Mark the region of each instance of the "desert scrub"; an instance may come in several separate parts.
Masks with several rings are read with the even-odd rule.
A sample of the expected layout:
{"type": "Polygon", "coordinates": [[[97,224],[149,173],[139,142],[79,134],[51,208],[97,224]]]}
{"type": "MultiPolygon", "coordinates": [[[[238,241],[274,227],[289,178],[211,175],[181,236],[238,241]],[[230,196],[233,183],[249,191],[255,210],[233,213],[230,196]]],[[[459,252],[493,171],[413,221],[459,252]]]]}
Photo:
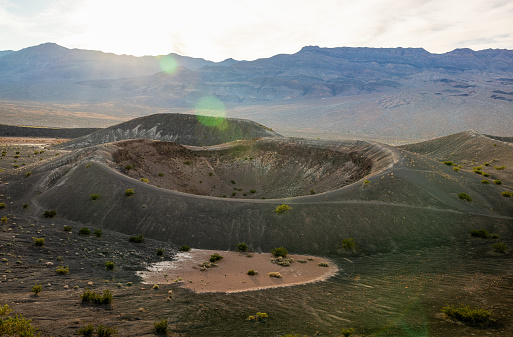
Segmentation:
{"type": "Polygon", "coordinates": [[[482,238],[487,239],[491,236],[490,235],[488,231],[484,229],[478,229],[480,230],[475,229],[470,231],[470,235],[474,237],[478,237],[482,238]]]}
{"type": "Polygon", "coordinates": [[[453,170],[457,172],[460,171],[460,167],[455,166],[454,165],[453,170]]]}
{"type": "Polygon", "coordinates": [[[53,209],[54,210],[48,210],[43,213],[43,216],[46,218],[52,218],[56,216],[57,212],[57,211],[53,209]]]}
{"type": "Polygon", "coordinates": [[[45,238],[40,238],[32,237],[33,241],[35,246],[43,246],[45,243],[45,238]]]}
{"type": "Polygon", "coordinates": [[[169,320],[165,319],[159,322],[155,322],[154,325],[154,332],[157,334],[165,334],[167,333],[168,325],[168,321],[169,320]]]}
{"type": "Polygon", "coordinates": [[[502,181],[500,180],[493,180],[493,183],[498,185],[502,184],[502,181]]]}
{"type": "Polygon", "coordinates": [[[288,255],[288,250],[286,248],[282,247],[278,247],[271,250],[271,254],[276,257],[278,257],[280,256],[284,258],[288,255]]]}
{"type": "Polygon", "coordinates": [[[164,252],[164,249],[158,248],[160,249],[156,249],[156,255],[159,256],[163,256],[164,252]]]}
{"type": "Polygon", "coordinates": [[[237,243],[236,246],[236,250],[239,252],[247,252],[249,248],[247,244],[243,242],[241,243],[237,243]]]}
{"type": "Polygon", "coordinates": [[[22,208],[26,209],[27,208],[30,206],[26,203],[22,205],[22,208]]]}
{"type": "Polygon", "coordinates": [[[354,331],[354,329],[352,328],[348,328],[350,329],[345,329],[341,330],[341,332],[342,336],[347,337],[351,336],[351,335],[354,331]]]}
{"type": "Polygon", "coordinates": [[[247,275],[248,275],[252,276],[257,274],[257,272],[251,269],[247,271],[247,275]]]}
{"type": "Polygon", "coordinates": [[[192,161],[188,160],[183,162],[185,163],[184,164],[189,166],[190,165],[192,164],[192,161]]]}
{"type": "Polygon", "coordinates": [[[485,172],[484,172],[481,174],[485,177],[490,177],[490,174],[489,174],[485,172]]]}
{"type": "Polygon", "coordinates": [[[325,262],[321,262],[317,265],[319,266],[324,267],[329,267],[329,264],[325,262]]]}
{"type": "Polygon", "coordinates": [[[101,195],[96,193],[92,193],[94,194],[90,194],[91,200],[95,200],[99,199],[101,195]]]}
{"type": "Polygon", "coordinates": [[[513,192],[511,191],[504,191],[500,193],[505,197],[513,197],[513,192]]]}
{"type": "Polygon", "coordinates": [[[473,309],[469,306],[461,307],[447,306],[443,307],[441,311],[447,316],[449,317],[470,325],[479,325],[484,324],[489,322],[491,314],[489,311],[482,309],[473,309]]]}
{"type": "Polygon", "coordinates": [[[63,228],[64,231],[66,232],[70,232],[72,229],[72,227],[65,225],[63,228]]]}
{"type": "Polygon", "coordinates": [[[31,327],[31,320],[25,318],[21,315],[16,315],[13,317],[9,316],[12,311],[7,304],[0,308],[0,336],[9,336],[32,337],[37,337],[41,335],[36,331],[39,329],[31,327]]]}
{"type": "Polygon", "coordinates": [[[82,227],[79,231],[78,234],[81,235],[89,235],[91,234],[91,230],[90,229],[86,227],[82,227]]]}
{"type": "Polygon", "coordinates": [[[473,201],[472,200],[472,198],[467,194],[463,192],[458,194],[458,197],[463,200],[467,200],[469,202],[473,201]]]}
{"type": "Polygon", "coordinates": [[[134,236],[129,237],[129,242],[136,243],[143,243],[144,241],[144,236],[141,234],[142,235],[134,236]]]}
{"type": "Polygon", "coordinates": [[[126,197],[127,196],[131,196],[134,195],[135,192],[133,188],[129,188],[131,189],[127,189],[125,192],[126,197]]]}
{"type": "Polygon", "coordinates": [[[179,251],[186,252],[190,251],[191,248],[187,245],[182,245],[179,249],[179,251]]]}
{"type": "Polygon", "coordinates": [[[210,256],[209,261],[213,263],[222,259],[223,259],[223,256],[219,255],[221,254],[215,253],[214,254],[210,256]]]}
{"type": "Polygon", "coordinates": [[[486,184],[490,184],[490,181],[485,179],[486,180],[482,180],[481,183],[486,184]]]}
{"type": "Polygon", "coordinates": [[[495,167],[496,170],[505,170],[506,168],[506,166],[503,166],[499,167],[495,167]]]}
{"type": "Polygon", "coordinates": [[[278,278],[282,278],[282,275],[278,272],[272,272],[268,273],[268,276],[271,277],[278,278]]]}
{"type": "Polygon", "coordinates": [[[498,242],[492,245],[492,247],[493,251],[499,253],[506,253],[507,248],[507,244],[506,244],[502,242],[498,242]]]}
{"type": "Polygon", "coordinates": [[[152,287],[152,289],[156,290],[160,290],[158,289],[160,288],[158,284],[154,284],[152,287]]]}
{"type": "Polygon", "coordinates": [[[32,292],[37,296],[42,290],[42,285],[38,284],[35,284],[32,288],[32,292]]]}
{"type": "Polygon", "coordinates": [[[92,337],[94,332],[94,326],[90,324],[87,325],[77,330],[77,334],[87,337],[92,337]]]}
{"type": "Polygon", "coordinates": [[[145,178],[141,178],[140,181],[147,183],[149,183],[149,179],[145,178]]]}
{"type": "Polygon", "coordinates": [[[95,292],[93,292],[86,288],[84,292],[80,295],[82,302],[87,302],[98,305],[107,304],[111,304],[113,295],[112,294],[109,290],[105,290],[102,295],[95,292]]]}
{"type": "Polygon", "coordinates": [[[443,161],[443,164],[450,166],[453,166],[454,165],[452,161],[443,161]]]}
{"type": "Polygon", "coordinates": [[[4,203],[0,203],[0,209],[5,209],[6,208],[6,204],[4,203]]]}
{"type": "Polygon", "coordinates": [[[96,327],[96,332],[98,336],[99,337],[109,337],[117,333],[117,328],[113,327],[103,326],[104,325],[100,325],[96,327]]]}
{"type": "Polygon", "coordinates": [[[267,321],[269,318],[268,314],[260,312],[257,312],[255,316],[250,315],[248,318],[249,321],[254,321],[258,322],[267,321]]]}
{"type": "Polygon", "coordinates": [[[255,194],[256,192],[256,190],[255,189],[251,189],[250,192],[250,193],[255,194]]]}
{"type": "Polygon", "coordinates": [[[5,216],[1,218],[0,221],[4,223],[6,223],[8,220],[9,219],[5,216]]]}
{"type": "Polygon", "coordinates": [[[161,172],[157,174],[160,176],[161,177],[165,176],[164,175],[164,173],[161,172]]]}
{"type": "Polygon", "coordinates": [[[109,270],[114,270],[115,266],[115,263],[111,261],[106,261],[105,264],[106,269],[109,270]]]}
{"type": "Polygon", "coordinates": [[[275,212],[278,214],[284,213],[285,212],[293,208],[291,207],[290,206],[285,204],[282,204],[280,205],[275,208],[275,212]]]}
{"type": "Polygon", "coordinates": [[[62,266],[58,266],[56,269],[56,273],[59,274],[66,274],[69,272],[69,268],[67,265],[66,267],[62,266]]]}
{"type": "Polygon", "coordinates": [[[354,239],[352,238],[344,238],[342,241],[342,248],[347,251],[352,252],[356,251],[356,243],[354,239]]]}
{"type": "Polygon", "coordinates": [[[97,228],[98,229],[95,229],[94,233],[95,237],[99,238],[101,237],[103,233],[102,230],[97,228]]]}

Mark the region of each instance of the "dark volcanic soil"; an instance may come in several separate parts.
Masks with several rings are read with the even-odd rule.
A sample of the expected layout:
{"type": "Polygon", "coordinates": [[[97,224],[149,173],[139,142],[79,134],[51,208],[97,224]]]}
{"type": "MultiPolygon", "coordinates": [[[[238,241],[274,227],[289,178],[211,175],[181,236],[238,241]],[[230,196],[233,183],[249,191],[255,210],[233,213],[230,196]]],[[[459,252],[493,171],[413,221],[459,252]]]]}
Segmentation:
{"type": "Polygon", "coordinates": [[[150,184],[171,190],[200,195],[235,198],[280,198],[307,195],[338,189],[363,178],[372,168],[372,161],[356,151],[346,152],[314,147],[296,142],[265,142],[252,140],[240,141],[235,144],[205,148],[187,147],[174,143],[143,140],[116,142],[119,149],[113,156],[120,165],[120,170],[135,179],[148,179],[150,184]]]}

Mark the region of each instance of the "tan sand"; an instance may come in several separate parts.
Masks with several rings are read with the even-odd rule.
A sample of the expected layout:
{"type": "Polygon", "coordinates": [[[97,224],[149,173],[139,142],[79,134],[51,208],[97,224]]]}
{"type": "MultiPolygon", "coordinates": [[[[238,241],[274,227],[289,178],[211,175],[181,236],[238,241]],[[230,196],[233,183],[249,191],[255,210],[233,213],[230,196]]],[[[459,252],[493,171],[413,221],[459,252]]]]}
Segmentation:
{"type": "Polygon", "coordinates": [[[270,253],[260,254],[252,253],[248,255],[243,253],[222,251],[192,249],[189,253],[178,253],[175,261],[166,261],[157,263],[150,266],[147,271],[137,272],[143,279],[143,283],[150,284],[168,284],[176,282],[198,293],[211,292],[224,292],[229,293],[303,284],[318,281],[322,281],[336,274],[338,268],[333,262],[325,258],[289,254],[287,257],[296,260],[289,266],[282,266],[270,262],[273,257],[270,253]],[[210,256],[217,252],[224,258],[217,262],[218,266],[209,268],[203,271],[200,270],[200,264],[209,260],[210,256]],[[281,278],[269,277],[269,272],[279,272],[282,276],[281,278]],[[247,271],[251,269],[258,272],[253,276],[247,275],[247,271]],[[328,267],[318,266],[322,262],[328,263],[328,267]],[[301,263],[297,261],[305,259],[306,263],[301,263]]]}
{"type": "Polygon", "coordinates": [[[38,137],[39,138],[25,137],[0,137],[0,145],[33,145],[48,146],[62,143],[68,141],[69,139],[46,138],[42,138],[38,137]]]}

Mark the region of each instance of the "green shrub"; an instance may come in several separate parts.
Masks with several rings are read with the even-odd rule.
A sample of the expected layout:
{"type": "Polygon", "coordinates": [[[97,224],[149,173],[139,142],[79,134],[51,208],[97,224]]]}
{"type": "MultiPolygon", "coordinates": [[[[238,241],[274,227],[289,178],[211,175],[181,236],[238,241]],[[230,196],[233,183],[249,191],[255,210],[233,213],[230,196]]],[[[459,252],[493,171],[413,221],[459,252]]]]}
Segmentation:
{"type": "Polygon", "coordinates": [[[484,184],[490,184],[490,181],[488,180],[482,180],[481,182],[484,184]]]}
{"type": "Polygon", "coordinates": [[[126,196],[132,196],[135,192],[133,188],[129,188],[131,189],[127,189],[125,192],[126,196]]]}
{"type": "Polygon", "coordinates": [[[498,185],[502,184],[502,181],[500,180],[493,180],[493,183],[498,185]]]}
{"type": "Polygon", "coordinates": [[[96,200],[102,195],[95,193],[94,193],[90,195],[91,199],[92,200],[96,200]]]}
{"type": "Polygon", "coordinates": [[[478,237],[482,238],[487,239],[491,236],[490,235],[488,231],[484,229],[478,229],[480,230],[475,229],[477,230],[472,230],[470,231],[470,235],[474,237],[478,237]]]}
{"type": "Polygon", "coordinates": [[[161,172],[157,174],[160,176],[161,177],[165,176],[164,175],[164,173],[161,172]]]}
{"type": "Polygon", "coordinates": [[[69,268],[67,265],[66,267],[62,266],[58,266],[56,269],[56,273],[59,274],[66,274],[69,272],[69,268]]]}
{"type": "Polygon", "coordinates": [[[487,162],[486,162],[482,165],[486,166],[490,166],[491,165],[487,162]]]}
{"type": "Polygon", "coordinates": [[[453,170],[457,172],[460,171],[460,167],[455,166],[454,165],[453,170]]]}
{"type": "Polygon", "coordinates": [[[0,203],[0,209],[2,209],[6,208],[6,204],[4,203],[0,203]]]}
{"type": "Polygon", "coordinates": [[[32,237],[33,241],[34,241],[34,245],[39,246],[43,246],[45,243],[45,238],[40,238],[32,237]]]}
{"type": "Polygon", "coordinates": [[[91,234],[91,230],[90,229],[86,227],[82,227],[79,231],[78,234],[81,235],[89,235],[91,234]]]}
{"type": "Polygon", "coordinates": [[[115,263],[110,261],[106,261],[105,264],[106,269],[109,270],[114,270],[115,266],[115,263]]]}
{"type": "Polygon", "coordinates": [[[63,228],[64,231],[69,232],[73,229],[71,228],[73,227],[65,225],[63,228]]]}
{"type": "Polygon", "coordinates": [[[152,287],[152,289],[157,290],[160,288],[158,284],[154,284],[152,287]]]}
{"type": "Polygon", "coordinates": [[[231,180],[232,185],[233,184],[235,184],[237,183],[233,180],[231,180]]]}
{"type": "Polygon", "coordinates": [[[224,258],[223,257],[217,253],[214,253],[209,259],[210,263],[211,261],[212,263],[220,260],[224,258]]]}
{"type": "Polygon", "coordinates": [[[513,197],[513,191],[504,191],[502,192],[501,192],[504,197],[513,197]]]}
{"type": "Polygon", "coordinates": [[[92,303],[98,305],[106,304],[110,304],[112,301],[112,294],[109,290],[105,290],[102,295],[98,294],[95,292],[93,292],[86,288],[84,292],[80,295],[82,302],[87,302],[92,303]]]}
{"type": "Polygon", "coordinates": [[[502,242],[498,242],[494,244],[493,243],[492,248],[493,250],[498,253],[505,253],[507,249],[507,244],[506,244],[502,242]]]}
{"type": "Polygon", "coordinates": [[[116,333],[117,333],[117,328],[113,327],[109,327],[101,325],[100,325],[96,327],[96,332],[98,336],[99,337],[109,337],[116,333]]]}
{"type": "Polygon", "coordinates": [[[463,192],[458,194],[458,197],[463,200],[467,200],[469,202],[473,201],[472,200],[472,198],[467,194],[463,192]]]}
{"type": "Polygon", "coordinates": [[[187,252],[190,251],[191,248],[187,245],[182,245],[179,249],[179,251],[187,252]]]}
{"type": "Polygon", "coordinates": [[[134,236],[129,237],[129,242],[136,243],[143,243],[144,241],[144,236],[141,234],[142,235],[134,236]]]}
{"type": "Polygon", "coordinates": [[[52,218],[56,216],[57,212],[56,210],[48,210],[44,212],[43,215],[46,218],[52,218]]]}
{"type": "Polygon", "coordinates": [[[100,229],[96,228],[94,232],[95,237],[100,238],[102,235],[103,234],[102,229],[100,229]]]}
{"type": "Polygon", "coordinates": [[[495,167],[496,170],[505,170],[506,168],[506,166],[503,166],[499,167],[495,167]]]}
{"type": "Polygon", "coordinates": [[[236,250],[239,252],[247,252],[249,248],[247,244],[243,242],[241,243],[237,243],[236,246],[236,250]]]}
{"type": "Polygon", "coordinates": [[[447,306],[442,308],[442,312],[449,317],[465,323],[471,325],[480,325],[489,322],[491,314],[489,311],[482,309],[471,309],[470,306],[460,307],[456,308],[452,306],[447,306]]]}
{"type": "Polygon", "coordinates": [[[485,172],[484,172],[481,174],[485,177],[489,177],[491,175],[489,174],[485,172]]]}
{"type": "Polygon", "coordinates": [[[147,183],[149,183],[149,179],[145,178],[141,178],[140,181],[147,183]]]}
{"type": "Polygon", "coordinates": [[[348,329],[345,329],[341,330],[341,332],[342,336],[347,337],[349,337],[354,331],[354,329],[352,328],[348,329]]]}
{"type": "Polygon", "coordinates": [[[169,320],[165,319],[159,322],[155,322],[154,325],[154,332],[157,334],[166,334],[167,332],[168,325],[168,321],[169,320]]]}
{"type": "Polygon", "coordinates": [[[342,248],[347,251],[352,251],[352,252],[356,251],[356,243],[354,239],[352,238],[344,238],[342,241],[342,248]]]}
{"type": "Polygon", "coordinates": [[[275,210],[276,213],[279,214],[280,214],[291,209],[292,209],[289,205],[283,204],[278,206],[277,206],[275,210]]]}
{"type": "Polygon", "coordinates": [[[256,314],[256,320],[259,321],[264,321],[268,320],[269,317],[268,316],[266,313],[258,312],[256,314]]]}
{"type": "Polygon", "coordinates": [[[27,172],[25,175],[26,177],[30,177],[32,173],[31,172],[27,172]]]}
{"type": "Polygon", "coordinates": [[[312,195],[316,193],[313,189],[311,191],[310,189],[310,194],[312,194],[312,195]]]}
{"type": "Polygon", "coordinates": [[[253,190],[249,190],[251,191],[249,192],[253,194],[257,192],[256,191],[255,189],[251,189],[253,190]]]}
{"type": "Polygon", "coordinates": [[[324,267],[329,267],[329,264],[325,262],[321,262],[317,265],[319,266],[324,267]]]}
{"type": "Polygon", "coordinates": [[[192,161],[188,160],[183,162],[185,163],[184,164],[189,166],[190,165],[192,164],[192,161]]]}
{"type": "Polygon", "coordinates": [[[492,234],[491,233],[490,238],[495,239],[499,239],[499,235],[497,234],[492,234]]]}
{"type": "Polygon", "coordinates": [[[128,171],[134,168],[134,166],[133,166],[129,164],[125,166],[125,170],[128,171]]]}
{"type": "Polygon", "coordinates": [[[88,326],[80,327],[82,328],[78,329],[77,334],[87,337],[92,337],[94,332],[94,326],[93,326],[90,324],[86,325],[88,326]]]}
{"type": "Polygon", "coordinates": [[[443,161],[443,164],[450,166],[453,166],[454,165],[452,161],[443,161]]]}
{"type": "Polygon", "coordinates": [[[275,248],[271,250],[271,254],[276,257],[278,257],[280,256],[284,258],[288,255],[288,250],[282,246],[282,247],[275,248]]]}
{"type": "Polygon", "coordinates": [[[253,276],[251,275],[256,275],[256,272],[255,271],[251,269],[252,270],[248,270],[247,275],[253,276]]]}
{"type": "Polygon", "coordinates": [[[42,285],[38,284],[34,284],[36,285],[32,287],[32,293],[33,291],[36,296],[37,296],[40,291],[41,293],[42,289],[42,285]]]}
{"type": "Polygon", "coordinates": [[[165,250],[160,248],[156,250],[156,255],[159,256],[163,256],[164,252],[164,251],[165,250]]]}
{"type": "Polygon", "coordinates": [[[22,203],[22,208],[26,209],[27,208],[29,207],[29,204],[25,203],[23,205],[22,203]]]}
{"type": "Polygon", "coordinates": [[[39,329],[31,327],[31,320],[26,318],[21,315],[16,315],[13,317],[9,316],[12,311],[7,304],[0,308],[0,336],[9,336],[32,337],[37,337],[41,335],[36,331],[39,329]]]}
{"type": "Polygon", "coordinates": [[[6,223],[8,220],[9,219],[5,216],[1,218],[0,221],[4,223],[6,223]]]}

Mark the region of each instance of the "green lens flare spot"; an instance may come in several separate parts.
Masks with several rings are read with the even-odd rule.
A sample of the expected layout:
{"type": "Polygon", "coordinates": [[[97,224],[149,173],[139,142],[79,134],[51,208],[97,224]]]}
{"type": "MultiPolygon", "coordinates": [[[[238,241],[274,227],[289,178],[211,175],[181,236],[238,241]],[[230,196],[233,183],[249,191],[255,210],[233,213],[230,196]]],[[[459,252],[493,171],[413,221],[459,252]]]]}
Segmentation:
{"type": "Polygon", "coordinates": [[[211,127],[216,127],[220,129],[226,129],[228,125],[225,119],[226,113],[225,106],[217,97],[213,96],[205,96],[200,99],[196,104],[195,111],[196,117],[200,123],[206,126],[211,127]]]}
{"type": "Polygon", "coordinates": [[[175,72],[178,65],[176,61],[173,56],[167,55],[165,56],[161,56],[159,61],[159,65],[162,71],[166,73],[170,74],[175,72]]]}

